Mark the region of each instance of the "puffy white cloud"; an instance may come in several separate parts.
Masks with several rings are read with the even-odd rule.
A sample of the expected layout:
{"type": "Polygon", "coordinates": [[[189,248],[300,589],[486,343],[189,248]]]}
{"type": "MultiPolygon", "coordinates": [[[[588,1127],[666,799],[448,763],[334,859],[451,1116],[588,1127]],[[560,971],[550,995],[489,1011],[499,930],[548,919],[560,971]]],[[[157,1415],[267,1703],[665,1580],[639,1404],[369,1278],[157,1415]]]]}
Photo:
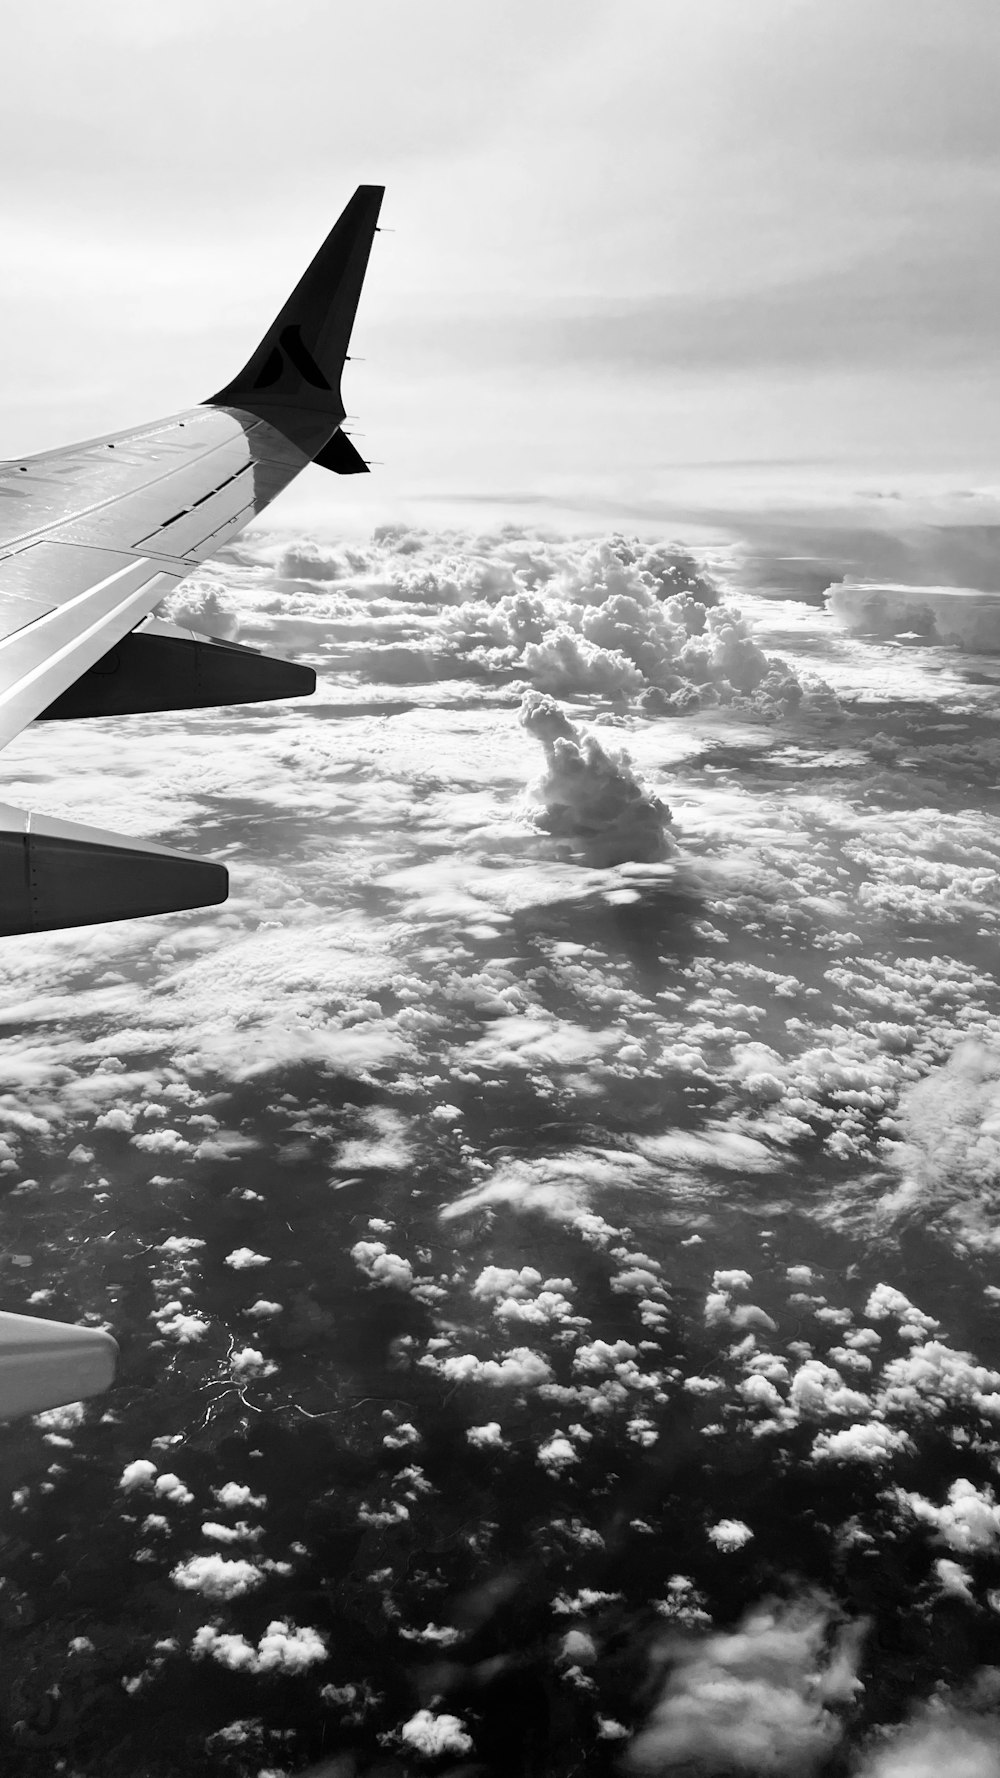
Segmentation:
{"type": "Polygon", "coordinates": [[[863,1415],[871,1412],[872,1402],[868,1395],[847,1386],[835,1368],[815,1359],[810,1359],[803,1362],[793,1374],[789,1392],[790,1405],[799,1414],[812,1417],[863,1415]]]}
{"type": "Polygon", "coordinates": [[[421,1435],[417,1428],[410,1422],[400,1422],[394,1429],[383,1436],[382,1443],[389,1449],[401,1449],[422,1443],[421,1435]]]}
{"type": "Polygon", "coordinates": [[[81,1401],[67,1403],[32,1416],[34,1424],[45,1432],[67,1434],[79,1428],[85,1418],[86,1404],[81,1401]]]}
{"type": "Polygon", "coordinates": [[[219,1506],[233,1510],[248,1507],[260,1510],[267,1505],[266,1496],[254,1493],[248,1485],[230,1481],[212,1489],[213,1495],[219,1506]]]}
{"type": "Polygon", "coordinates": [[[913,1440],[897,1428],[886,1426],[880,1421],[859,1421],[853,1426],[843,1426],[842,1430],[831,1433],[818,1433],[813,1440],[813,1457],[837,1463],[868,1463],[875,1465],[891,1462],[892,1457],[913,1449],[913,1440]]]}
{"type": "Polygon", "coordinates": [[[258,1349],[247,1346],[239,1350],[234,1350],[229,1359],[230,1372],[235,1382],[241,1385],[272,1373],[278,1368],[273,1362],[265,1360],[264,1356],[258,1349]]]}
{"type": "Polygon", "coordinates": [[[164,1255],[182,1260],[187,1260],[191,1258],[200,1250],[204,1249],[206,1244],[203,1239],[192,1236],[179,1236],[175,1235],[167,1238],[157,1246],[156,1251],[164,1255]]]}
{"type": "Polygon", "coordinates": [[[586,1374],[603,1374],[617,1369],[624,1361],[635,1360],[637,1356],[637,1347],[622,1339],[611,1343],[598,1339],[579,1346],[574,1354],[573,1369],[586,1374]]]}
{"type": "Polygon", "coordinates": [[[262,1255],[247,1247],[242,1247],[234,1250],[226,1256],[224,1263],[234,1270],[246,1270],[260,1267],[271,1263],[269,1256],[262,1255]]]}
{"type": "Polygon", "coordinates": [[[158,1497],[168,1500],[177,1505],[184,1505],[189,1503],[193,1500],[194,1496],[177,1475],[168,1472],[159,1474],[153,1483],[153,1491],[158,1497]]]}
{"type": "Polygon", "coordinates": [[[901,1506],[906,1508],[919,1520],[929,1525],[937,1536],[951,1549],[966,1554],[1000,1547],[1000,1507],[991,1488],[978,1489],[968,1480],[958,1479],[949,1488],[946,1502],[939,1507],[915,1491],[896,1489],[896,1496],[901,1506]]]}
{"type": "Polygon", "coordinates": [[[912,1441],[906,1433],[875,1421],[865,1421],[831,1432],[819,1432],[813,1440],[812,1452],[813,1458],[844,1462],[858,1462],[873,1466],[884,1464],[899,1454],[912,1450],[912,1441]]]}
{"type": "Polygon", "coordinates": [[[850,1699],[858,1688],[855,1667],[860,1633],[851,1626],[835,1626],[829,1607],[821,1599],[759,1607],[749,1613],[737,1630],[692,1641],[671,1641],[671,1668],[661,1699],[629,1750],[631,1769],[659,1773],[689,1765],[696,1770],[782,1774],[797,1778],[818,1768],[840,1741],[841,1726],[832,1706],[850,1699]]]}
{"type": "Polygon", "coordinates": [[[495,1420],[478,1425],[466,1428],[466,1438],[470,1444],[480,1448],[501,1447],[504,1443],[501,1424],[495,1420]]]}
{"type": "Polygon", "coordinates": [[[270,1319],[282,1312],[282,1304],[263,1298],[258,1298],[255,1302],[243,1311],[244,1314],[256,1319],[270,1319]]]}
{"type": "Polygon", "coordinates": [[[154,1478],[157,1474],[158,1466],[147,1459],[136,1459],[127,1464],[121,1475],[118,1486],[127,1493],[141,1487],[151,1486],[154,1478]]]}
{"type": "Polygon", "coordinates": [[[582,1587],[572,1596],[562,1592],[554,1596],[551,1607],[554,1614],[576,1616],[591,1610],[597,1610],[606,1605],[612,1604],[623,1598],[621,1593],[586,1587],[582,1587]]]}
{"type": "Polygon", "coordinates": [[[592,1664],[597,1658],[597,1647],[593,1639],[587,1632],[576,1627],[567,1631],[561,1639],[560,1650],[561,1658],[576,1663],[587,1665],[592,1664]]]}
{"type": "Polygon", "coordinates": [[[201,1626],[192,1640],[190,1653],[196,1658],[207,1657],[232,1670],[256,1674],[277,1672],[298,1674],[327,1659],[327,1645],[321,1633],[310,1627],[299,1627],[289,1620],[273,1620],[255,1646],[238,1634],[220,1631],[211,1625],[201,1626]]]}
{"type": "Polygon", "coordinates": [[[211,1599],[230,1600],[244,1596],[263,1585],[265,1576],[261,1569],[242,1558],[230,1558],[214,1554],[194,1556],[178,1563],[170,1573],[174,1584],[183,1590],[197,1592],[211,1599]]]}
{"type": "Polygon", "coordinates": [[[962,1598],[971,1603],[975,1602],[972,1587],[971,1577],[966,1569],[960,1564],[948,1558],[938,1558],[933,1565],[944,1593],[962,1598]]]}
{"type": "Polygon", "coordinates": [[[482,1269],[470,1287],[471,1295],[482,1300],[493,1301],[506,1297],[527,1296],[542,1285],[542,1274],[528,1265],[520,1268],[500,1267],[491,1264],[482,1269]]]}
{"type": "Polygon", "coordinates": [[[201,1526],[202,1535],[214,1541],[229,1544],[242,1541],[256,1542],[262,1534],[262,1527],[252,1526],[245,1521],[239,1521],[234,1527],[211,1521],[206,1521],[201,1526]]]}
{"type": "Polygon", "coordinates": [[[752,1275],[744,1270],[736,1269],[718,1270],[713,1272],[712,1281],[713,1291],[731,1291],[747,1289],[753,1282],[752,1275]]]}
{"type": "Polygon", "coordinates": [[[537,1454],[537,1463],[551,1474],[558,1474],[578,1463],[580,1459],[579,1453],[572,1441],[563,1434],[556,1433],[540,1445],[537,1454]]]}
{"type": "Polygon", "coordinates": [[[740,1548],[753,1538],[753,1532],[743,1521],[725,1518],[706,1528],[706,1535],[716,1548],[723,1551],[732,1551],[740,1548]]]}
{"type": "Polygon", "coordinates": [[[771,1380],[762,1374],[754,1374],[738,1382],[735,1389],[748,1406],[764,1408],[773,1414],[781,1411],[785,1405],[784,1398],[771,1380]]]}
{"type": "Polygon", "coordinates": [[[954,1350],[941,1341],[928,1341],[914,1345],[905,1357],[889,1361],[881,1371],[876,1401],[880,1412],[927,1414],[936,1417],[958,1407],[970,1407],[994,1421],[1000,1419],[1000,1373],[977,1364],[970,1353],[954,1350]]]}
{"type": "Polygon", "coordinates": [[[461,1719],[449,1713],[435,1713],[423,1707],[400,1726],[399,1735],[404,1744],[426,1758],[435,1759],[447,1754],[460,1756],[472,1750],[473,1742],[461,1719]]]}
{"type": "Polygon", "coordinates": [[[526,1347],[512,1347],[500,1360],[480,1358],[472,1354],[453,1355],[441,1360],[429,1354],[419,1361],[423,1365],[436,1370],[449,1381],[478,1383],[497,1388],[534,1388],[549,1381],[553,1374],[551,1366],[543,1356],[526,1347]]]}
{"type": "Polygon", "coordinates": [[[152,1311],[150,1318],[155,1320],[160,1334],[180,1345],[194,1344],[202,1340],[210,1327],[210,1321],[201,1313],[187,1311],[179,1300],[173,1300],[152,1311]]]}
{"type": "Polygon", "coordinates": [[[940,1325],[936,1319],[923,1313],[899,1290],[880,1282],[870,1293],[866,1303],[864,1313],[870,1319],[880,1320],[894,1316],[898,1318],[902,1335],[922,1340],[928,1333],[938,1329],[940,1325]]]}
{"type": "Polygon", "coordinates": [[[382,1284],[403,1291],[409,1291],[413,1285],[413,1271],[410,1262],[401,1256],[388,1251],[383,1242],[357,1241],[351,1249],[351,1256],[356,1264],[373,1283],[382,1284]]]}

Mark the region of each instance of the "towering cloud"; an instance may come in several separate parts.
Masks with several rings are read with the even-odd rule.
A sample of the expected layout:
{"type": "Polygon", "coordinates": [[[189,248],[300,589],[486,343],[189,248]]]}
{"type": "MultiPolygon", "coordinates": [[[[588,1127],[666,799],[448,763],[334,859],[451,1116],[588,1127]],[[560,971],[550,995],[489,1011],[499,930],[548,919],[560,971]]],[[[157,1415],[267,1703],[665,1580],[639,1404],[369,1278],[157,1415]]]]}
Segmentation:
{"type": "Polygon", "coordinates": [[[593,732],[583,735],[549,696],[530,691],[523,698],[521,724],[545,749],[545,770],[529,789],[527,799],[535,828],[566,844],[564,850],[588,865],[604,867],[628,861],[659,862],[674,855],[677,847],[669,832],[670,812],[665,804],[639,780],[624,748],[606,748],[593,732]]]}

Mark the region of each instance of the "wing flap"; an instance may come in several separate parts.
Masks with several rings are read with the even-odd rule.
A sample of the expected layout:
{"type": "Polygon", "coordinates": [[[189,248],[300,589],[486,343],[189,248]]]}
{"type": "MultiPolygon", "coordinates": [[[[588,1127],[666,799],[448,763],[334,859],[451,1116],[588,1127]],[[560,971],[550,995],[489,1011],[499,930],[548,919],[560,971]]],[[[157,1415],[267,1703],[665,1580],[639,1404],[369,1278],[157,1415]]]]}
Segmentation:
{"type": "Polygon", "coordinates": [[[0,804],[0,936],[41,931],[144,916],[220,903],[228,897],[228,873],[222,865],[137,839],[0,804]]]}

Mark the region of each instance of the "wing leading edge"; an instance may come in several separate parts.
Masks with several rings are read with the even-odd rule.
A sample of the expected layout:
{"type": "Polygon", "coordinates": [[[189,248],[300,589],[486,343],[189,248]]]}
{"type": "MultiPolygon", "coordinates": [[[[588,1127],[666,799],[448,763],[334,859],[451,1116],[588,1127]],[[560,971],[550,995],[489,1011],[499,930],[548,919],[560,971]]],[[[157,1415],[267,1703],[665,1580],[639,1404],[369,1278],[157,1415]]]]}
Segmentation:
{"type": "MultiPolygon", "coordinates": [[[[199,406],[149,425],[0,465],[0,748],[36,718],[59,719],[308,695],[316,686],[313,670],[175,628],[149,617],[164,595],[246,526],[313,460],[341,475],[368,469],[341,427],[345,414],[339,386],[385,188],[361,185],[242,372],[199,406]]],[[[209,905],[226,899],[229,883],[224,866],[140,841],[0,805],[0,936],[209,905]]],[[[40,1410],[104,1390],[113,1379],[118,1348],[103,1331],[0,1312],[0,1419],[40,1410]]]]}

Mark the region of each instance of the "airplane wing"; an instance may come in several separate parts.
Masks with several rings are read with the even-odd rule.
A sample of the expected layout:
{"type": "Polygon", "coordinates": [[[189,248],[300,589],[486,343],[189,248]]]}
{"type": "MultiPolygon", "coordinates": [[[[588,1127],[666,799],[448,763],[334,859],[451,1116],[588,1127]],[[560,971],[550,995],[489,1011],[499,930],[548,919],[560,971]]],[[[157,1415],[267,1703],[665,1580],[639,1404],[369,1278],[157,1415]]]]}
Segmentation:
{"type": "MultiPolygon", "coordinates": [[[[317,683],[312,670],[177,628],[149,616],[168,592],[247,525],[312,461],[341,474],[365,472],[367,465],[341,429],[345,414],[339,387],[384,188],[360,186],[247,364],[229,384],[197,407],[146,425],[0,465],[0,748],[35,719],[60,720],[308,695],[317,683]]],[[[147,915],[224,901],[228,892],[227,872],[216,862],[0,803],[0,936],[147,915]]],[[[104,1330],[0,1313],[0,1420],[101,1392],[114,1376],[117,1347],[104,1330]]]]}
{"type": "MultiPolygon", "coordinates": [[[[239,532],[313,460],[339,474],[364,472],[368,467],[341,429],[345,414],[339,387],[384,188],[361,185],[242,372],[201,405],[157,422],[0,465],[0,748],[34,719],[63,719],[307,695],[316,687],[312,670],[168,626],[148,616],[168,592],[239,532]]],[[[0,935],[132,917],[221,902],[228,893],[227,872],[214,862],[0,804],[0,935]]]]}

